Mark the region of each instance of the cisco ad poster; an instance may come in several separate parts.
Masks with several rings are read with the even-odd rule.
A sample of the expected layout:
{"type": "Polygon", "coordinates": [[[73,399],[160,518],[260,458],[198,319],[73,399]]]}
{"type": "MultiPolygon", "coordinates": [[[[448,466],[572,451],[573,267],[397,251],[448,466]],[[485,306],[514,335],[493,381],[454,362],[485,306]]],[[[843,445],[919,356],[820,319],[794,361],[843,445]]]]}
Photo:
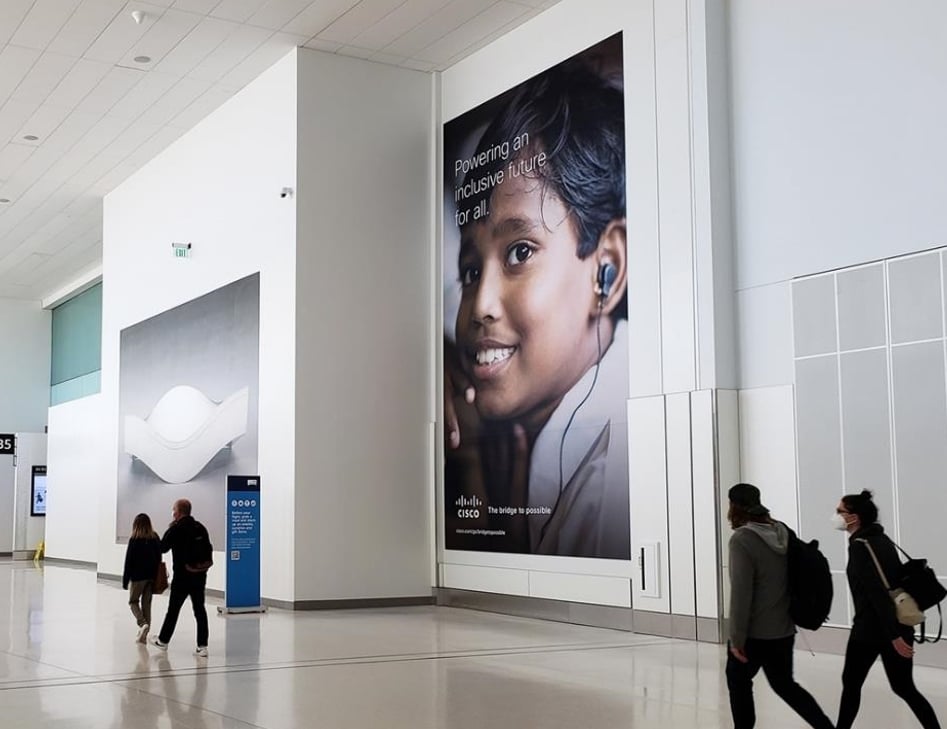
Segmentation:
{"type": "Polygon", "coordinates": [[[621,37],[620,33],[560,63],[444,125],[444,301],[445,543],[446,549],[628,559],[630,535],[626,403],[628,393],[627,279],[628,275],[625,179],[625,124],[621,37]]]}

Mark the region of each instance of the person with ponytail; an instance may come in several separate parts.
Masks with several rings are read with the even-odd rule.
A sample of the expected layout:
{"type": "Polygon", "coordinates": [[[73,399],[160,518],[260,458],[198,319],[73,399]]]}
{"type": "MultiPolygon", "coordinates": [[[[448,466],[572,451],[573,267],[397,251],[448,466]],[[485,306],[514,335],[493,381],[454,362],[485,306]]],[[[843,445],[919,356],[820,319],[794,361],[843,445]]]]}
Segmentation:
{"type": "Polygon", "coordinates": [[[906,702],[924,729],[940,729],[940,724],[931,705],[915,686],[913,678],[914,633],[912,627],[901,625],[897,619],[895,605],[879,574],[872,552],[876,557],[892,588],[896,587],[902,569],[897,549],[878,521],[878,511],[870,491],[864,490],[860,493],[843,496],[833,516],[833,525],[849,534],[847,577],[853,600],[854,614],[845,657],[842,679],[843,687],[836,729],[851,729],[859,709],[862,688],[871,667],[880,655],[891,689],[906,702]]]}

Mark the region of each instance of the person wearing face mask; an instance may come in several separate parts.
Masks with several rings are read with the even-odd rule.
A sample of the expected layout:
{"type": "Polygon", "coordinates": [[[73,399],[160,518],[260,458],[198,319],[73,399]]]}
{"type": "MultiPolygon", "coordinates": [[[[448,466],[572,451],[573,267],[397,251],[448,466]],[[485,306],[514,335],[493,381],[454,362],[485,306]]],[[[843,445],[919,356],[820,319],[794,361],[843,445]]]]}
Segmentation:
{"type": "Polygon", "coordinates": [[[850,729],[859,710],[862,686],[873,663],[880,656],[890,685],[895,694],[906,702],[924,729],[939,729],[940,725],[931,705],[917,689],[913,680],[914,633],[912,627],[902,625],[897,621],[895,605],[882,581],[866,543],[871,547],[891,585],[897,584],[901,570],[897,549],[878,521],[878,511],[870,491],[864,490],[859,494],[851,494],[842,497],[832,518],[835,527],[849,533],[847,577],[853,600],[854,614],[842,675],[843,688],[836,729],[850,729]]]}
{"type": "Polygon", "coordinates": [[[726,673],[732,715],[735,729],[753,729],[756,720],[752,681],[761,668],[774,692],[815,729],[833,729],[833,725],[815,700],[793,677],[793,652],[795,628],[790,612],[790,599],[788,581],[788,551],[790,535],[786,525],[771,518],[769,510],[761,504],[759,488],[742,482],[730,488],[728,518],[734,531],[729,542],[729,569],[731,588],[729,623],[729,645],[726,673]]]}

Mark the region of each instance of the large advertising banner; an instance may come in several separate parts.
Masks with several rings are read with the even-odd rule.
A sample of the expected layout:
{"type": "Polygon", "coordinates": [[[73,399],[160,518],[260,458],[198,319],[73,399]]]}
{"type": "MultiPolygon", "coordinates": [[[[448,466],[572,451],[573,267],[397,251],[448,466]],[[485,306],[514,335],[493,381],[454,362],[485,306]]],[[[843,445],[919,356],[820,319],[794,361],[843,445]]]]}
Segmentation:
{"type": "Polygon", "coordinates": [[[120,339],[119,428],[116,540],[127,541],[135,514],[148,513],[159,532],[170,518],[173,502],[181,497],[191,500],[194,516],[207,526],[213,545],[225,544],[225,477],[232,473],[257,473],[260,277],[254,274],[122,330],[120,339]]]}
{"type": "Polygon", "coordinates": [[[445,421],[445,547],[449,549],[622,559],[630,558],[630,530],[626,404],[628,395],[627,252],[622,36],[618,33],[445,124],[444,303],[445,421]]]}

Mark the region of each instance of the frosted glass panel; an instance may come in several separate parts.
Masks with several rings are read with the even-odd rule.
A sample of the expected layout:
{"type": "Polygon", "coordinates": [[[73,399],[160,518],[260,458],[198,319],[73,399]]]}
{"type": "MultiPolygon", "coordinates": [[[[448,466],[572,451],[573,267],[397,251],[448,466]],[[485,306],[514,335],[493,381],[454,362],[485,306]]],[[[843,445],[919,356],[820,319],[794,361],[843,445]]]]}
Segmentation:
{"type": "Polygon", "coordinates": [[[872,490],[879,508],[891,515],[893,504],[890,420],[889,413],[887,350],[882,349],[843,354],[841,358],[843,441],[845,480],[845,488],[848,493],[857,493],[866,488],[872,490]]]}
{"type": "Polygon", "coordinates": [[[890,261],[888,266],[891,328],[892,344],[942,337],[943,332],[942,318],[944,310],[941,299],[941,273],[940,256],[937,252],[911,258],[890,261]]]}
{"type": "Polygon", "coordinates": [[[807,539],[817,538],[826,547],[824,551],[834,569],[844,569],[843,546],[831,527],[830,518],[842,493],[841,432],[840,424],[837,356],[822,357],[796,361],[796,399],[800,513],[800,534],[807,539]]]}
{"type": "Polygon", "coordinates": [[[883,263],[878,265],[837,273],[837,281],[839,342],[842,351],[886,345],[884,276],[883,263]]]}
{"type": "MultiPolygon", "coordinates": [[[[945,371],[943,343],[936,342],[894,348],[892,352],[895,436],[899,503],[899,518],[902,546],[913,555],[928,557],[943,572],[947,567],[947,542],[944,538],[943,515],[947,510],[947,490],[944,485],[947,468],[947,402],[945,398],[945,371]]],[[[882,521],[891,524],[891,513],[882,515],[882,521]]]]}
{"type": "Polygon", "coordinates": [[[835,321],[835,293],[833,276],[825,276],[816,278],[795,281],[792,288],[793,308],[794,351],[795,357],[814,355],[835,352],[837,347],[835,321]]]}

